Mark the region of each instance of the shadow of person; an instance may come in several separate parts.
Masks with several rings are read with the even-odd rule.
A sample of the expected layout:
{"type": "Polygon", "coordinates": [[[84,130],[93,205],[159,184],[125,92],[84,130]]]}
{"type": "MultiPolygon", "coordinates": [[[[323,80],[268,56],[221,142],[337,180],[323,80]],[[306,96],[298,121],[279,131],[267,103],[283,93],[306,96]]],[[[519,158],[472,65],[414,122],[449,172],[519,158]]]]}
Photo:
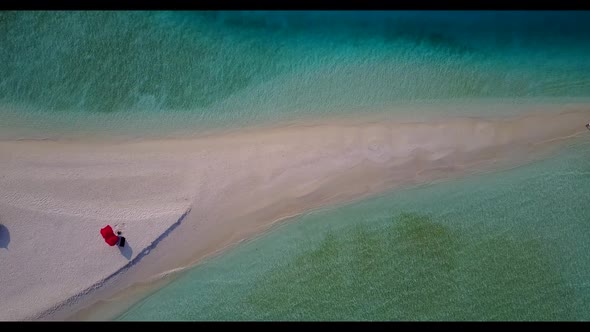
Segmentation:
{"type": "Polygon", "coordinates": [[[132,248],[127,240],[126,239],[124,247],[118,247],[122,255],[129,260],[131,259],[133,251],[132,248]]]}
{"type": "Polygon", "coordinates": [[[10,233],[8,229],[8,228],[1,224],[0,225],[0,248],[4,248],[8,249],[8,246],[10,242],[10,233]]]}

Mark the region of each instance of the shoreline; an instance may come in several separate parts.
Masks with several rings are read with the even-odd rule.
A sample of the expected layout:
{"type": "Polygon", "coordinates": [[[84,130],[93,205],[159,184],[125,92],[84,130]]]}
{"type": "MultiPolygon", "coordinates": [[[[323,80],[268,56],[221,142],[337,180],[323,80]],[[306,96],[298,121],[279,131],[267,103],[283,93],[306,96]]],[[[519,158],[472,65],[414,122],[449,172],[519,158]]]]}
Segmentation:
{"type": "Polygon", "coordinates": [[[242,122],[248,116],[239,117],[229,124],[210,123],[185,110],[169,110],[169,112],[134,111],[115,113],[65,113],[67,117],[55,117],[59,113],[33,110],[16,106],[4,106],[0,111],[4,121],[0,125],[0,141],[45,141],[69,143],[83,142],[85,143],[114,144],[140,142],[146,140],[186,140],[211,137],[238,132],[242,133],[290,127],[303,127],[311,125],[350,124],[357,124],[360,118],[364,123],[389,121],[402,122],[420,122],[445,120],[450,117],[474,117],[480,119],[489,119],[510,118],[541,110],[551,112],[557,109],[579,109],[590,105],[590,98],[565,98],[520,98],[516,99],[488,98],[478,98],[477,101],[456,99],[444,100],[400,101],[396,103],[372,107],[370,112],[355,108],[344,110],[335,115],[326,110],[318,113],[300,114],[294,109],[294,117],[280,116],[276,119],[268,119],[264,121],[242,122]],[[171,119],[161,115],[171,113],[171,119]],[[135,133],[128,133],[131,127],[135,133]]]}
{"type": "Polygon", "coordinates": [[[484,169],[492,170],[532,160],[587,130],[584,126],[590,116],[590,106],[575,110],[545,113],[531,113],[509,119],[448,118],[427,122],[369,122],[365,119],[317,124],[243,130],[188,139],[160,139],[117,143],[36,141],[0,141],[0,170],[3,175],[0,179],[0,207],[5,212],[0,222],[9,229],[11,240],[8,250],[1,252],[9,269],[0,270],[0,277],[7,286],[1,291],[0,316],[1,320],[66,319],[135,285],[154,282],[171,271],[188,268],[202,259],[262,233],[277,222],[322,207],[351,201],[386,191],[472,173],[484,169]],[[108,223],[122,229],[133,252],[128,255],[102,243],[97,229],[108,223]],[[189,209],[186,219],[179,217],[189,209]],[[178,226],[167,232],[179,220],[178,226]]]}

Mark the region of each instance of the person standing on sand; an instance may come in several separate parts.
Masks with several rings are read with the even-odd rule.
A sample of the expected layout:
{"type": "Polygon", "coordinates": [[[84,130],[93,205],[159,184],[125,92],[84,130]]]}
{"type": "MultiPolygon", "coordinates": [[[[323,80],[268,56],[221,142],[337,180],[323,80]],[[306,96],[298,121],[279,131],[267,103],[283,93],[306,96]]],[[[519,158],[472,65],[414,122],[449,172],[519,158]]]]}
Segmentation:
{"type": "Polygon", "coordinates": [[[125,238],[121,236],[120,235],[121,231],[117,232],[119,235],[116,235],[113,231],[110,225],[106,226],[100,230],[101,235],[102,235],[105,242],[111,246],[116,246],[114,245],[119,244],[119,246],[123,247],[125,243],[125,238]]]}

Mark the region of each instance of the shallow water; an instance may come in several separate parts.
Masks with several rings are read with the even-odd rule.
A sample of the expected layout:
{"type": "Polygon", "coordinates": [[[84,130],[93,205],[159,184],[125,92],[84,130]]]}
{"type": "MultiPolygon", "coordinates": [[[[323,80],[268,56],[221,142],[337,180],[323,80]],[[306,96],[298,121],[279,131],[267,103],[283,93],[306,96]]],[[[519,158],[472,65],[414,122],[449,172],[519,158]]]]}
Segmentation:
{"type": "MultiPolygon", "coordinates": [[[[459,103],[486,100],[508,103],[552,99],[563,101],[587,98],[590,94],[590,65],[586,58],[590,47],[590,12],[404,12],[154,12],[49,12],[0,12],[0,117],[0,138],[64,138],[86,136],[110,137],[114,135],[140,137],[199,133],[207,128],[234,127],[291,121],[303,118],[317,118],[370,113],[426,112],[419,107],[396,107],[401,104],[459,103]]],[[[493,108],[471,108],[467,113],[477,115],[493,113],[493,108]]]]}

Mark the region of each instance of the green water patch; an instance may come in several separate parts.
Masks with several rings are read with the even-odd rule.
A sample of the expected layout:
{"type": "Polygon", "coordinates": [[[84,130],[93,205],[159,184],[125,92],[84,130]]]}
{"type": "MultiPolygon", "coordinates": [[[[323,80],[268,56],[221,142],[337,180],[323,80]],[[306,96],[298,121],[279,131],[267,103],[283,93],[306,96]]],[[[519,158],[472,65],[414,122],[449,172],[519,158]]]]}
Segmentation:
{"type": "Polygon", "coordinates": [[[404,214],[392,219],[390,223],[375,225],[368,224],[356,225],[344,234],[328,233],[318,247],[298,256],[285,266],[281,266],[265,276],[248,296],[246,301],[260,312],[272,312],[264,319],[279,320],[308,319],[320,312],[329,314],[318,319],[336,320],[365,319],[402,319],[417,315],[431,314],[433,304],[442,304],[450,300],[448,292],[442,291],[444,287],[433,289],[431,285],[433,277],[441,285],[452,286],[451,272],[456,265],[455,256],[459,240],[445,227],[435,224],[427,217],[414,214],[404,214]],[[389,308],[392,303],[402,309],[392,316],[389,308]],[[276,303],[289,303],[294,305],[284,306],[276,311],[276,303]],[[337,298],[325,296],[335,292],[341,294],[337,298]],[[410,315],[403,312],[405,307],[411,311],[410,315]],[[305,297],[297,291],[305,289],[305,297]],[[430,299],[429,304],[424,298],[430,299]]]}
{"type": "Polygon", "coordinates": [[[237,41],[219,32],[194,23],[188,25],[181,21],[168,25],[160,12],[113,12],[107,11],[85,12],[6,12],[0,14],[0,40],[3,46],[0,52],[2,74],[0,93],[0,101],[7,104],[15,103],[49,111],[110,112],[137,110],[192,110],[207,106],[249,85],[260,76],[272,75],[275,69],[277,48],[269,49],[251,39],[237,41]]]}
{"type": "MultiPolygon", "coordinates": [[[[265,274],[252,288],[242,301],[250,308],[245,315],[238,315],[237,319],[298,320],[540,320],[574,319],[569,307],[576,302],[574,291],[564,282],[555,268],[545,256],[543,242],[536,240],[517,240],[496,235],[475,244],[459,232],[436,222],[430,217],[414,213],[404,213],[383,224],[358,224],[344,232],[328,233],[316,248],[305,252],[265,274]],[[539,286],[545,290],[540,294],[539,286]]],[[[223,320],[236,315],[222,310],[210,318],[223,320]]]]}

